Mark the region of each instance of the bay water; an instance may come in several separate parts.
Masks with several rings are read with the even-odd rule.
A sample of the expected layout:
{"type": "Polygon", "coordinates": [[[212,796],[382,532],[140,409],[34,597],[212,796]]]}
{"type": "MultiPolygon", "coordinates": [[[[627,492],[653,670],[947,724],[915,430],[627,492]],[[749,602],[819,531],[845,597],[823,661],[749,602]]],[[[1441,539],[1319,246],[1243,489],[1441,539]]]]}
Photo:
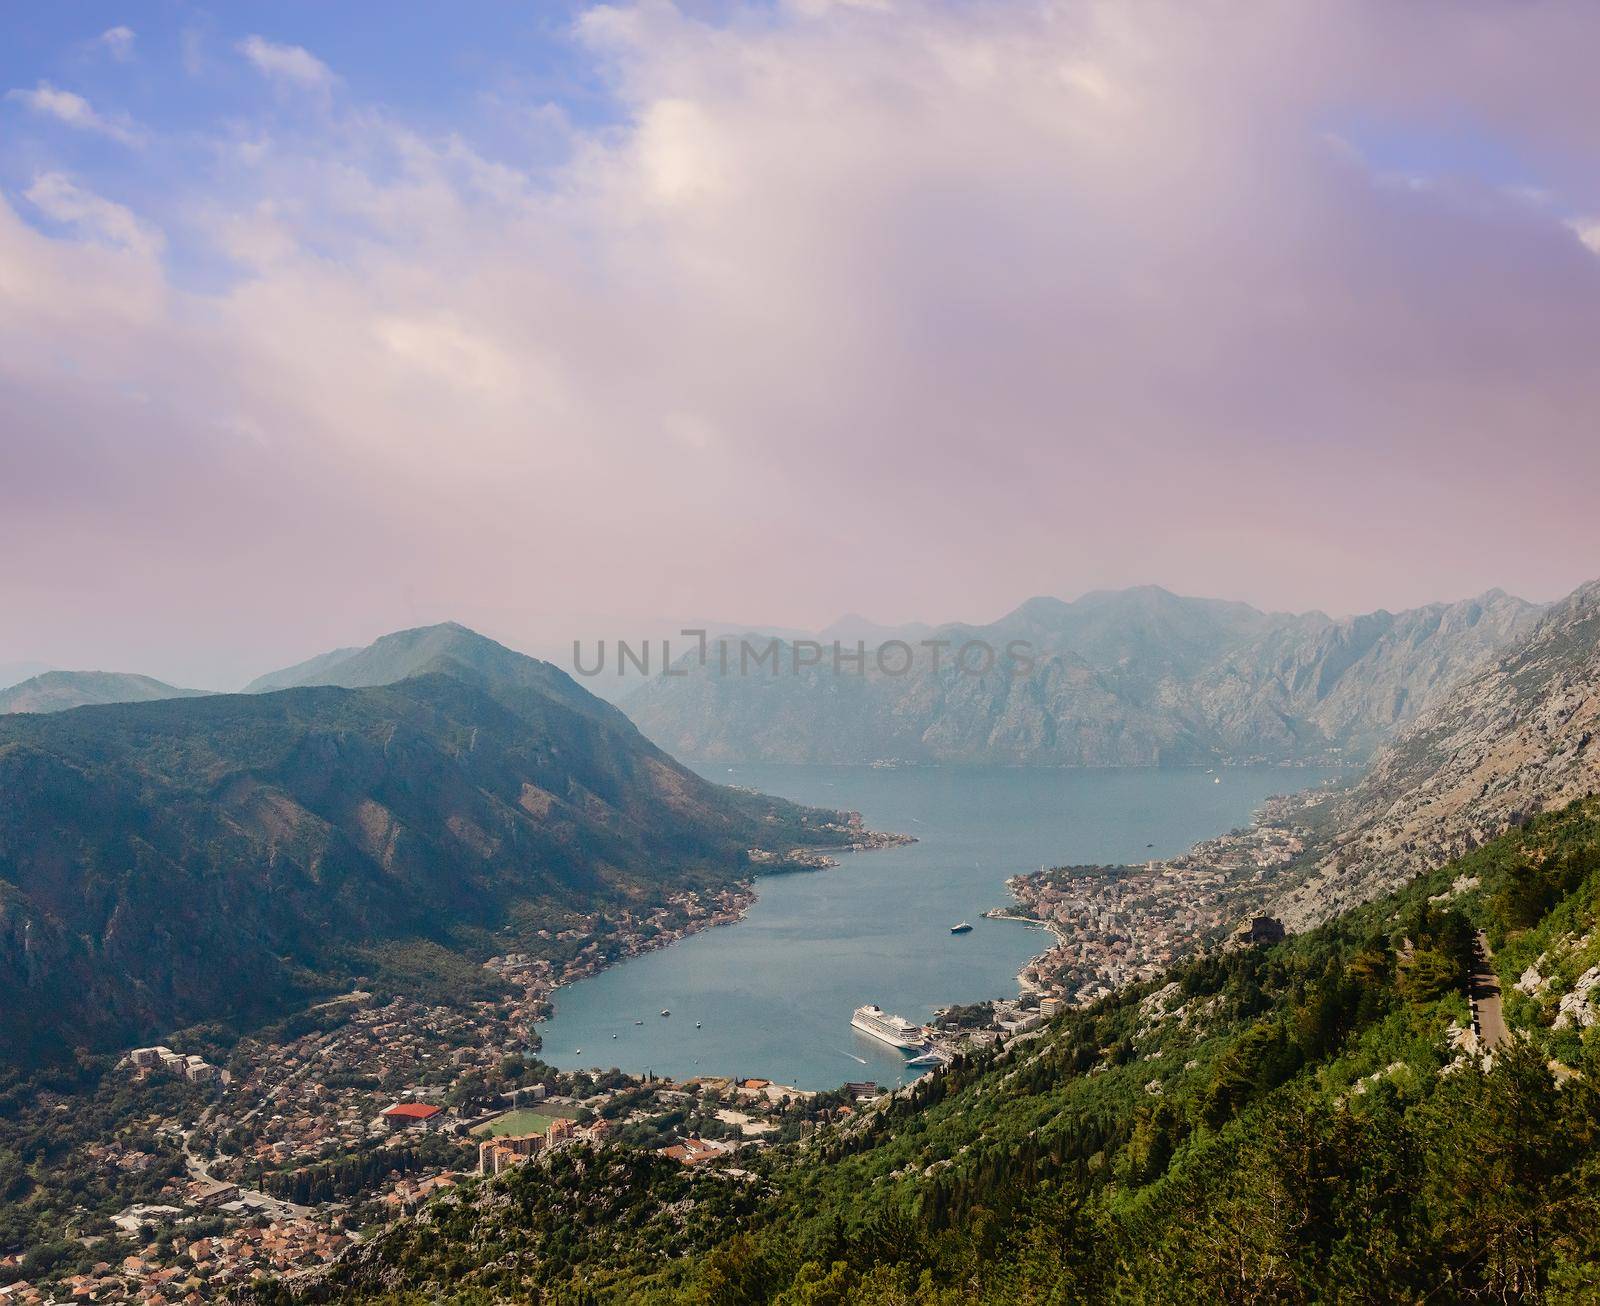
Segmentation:
{"type": "Polygon", "coordinates": [[[1016,972],[1053,942],[1047,933],[1021,923],[983,920],[982,911],[1011,902],[1003,880],[1047,865],[1133,863],[1180,854],[1196,842],[1246,824],[1266,797],[1313,786],[1331,773],[1313,768],[1115,769],[749,765],[697,767],[708,778],[824,807],[860,810],[869,828],[913,834],[918,843],[885,850],[838,854],[837,869],[758,878],[756,903],[740,924],[711,929],[556,991],[554,1016],[540,1027],[544,1060],[560,1068],[611,1067],[683,1078],[701,1074],[758,1077],[806,1089],[828,1089],[854,1079],[892,1085],[915,1077],[897,1051],[851,1029],[851,1012],[868,1001],[920,1023],[941,1006],[1017,995],[1016,972]],[[962,920],[975,927],[963,936],[949,933],[962,920]]]}

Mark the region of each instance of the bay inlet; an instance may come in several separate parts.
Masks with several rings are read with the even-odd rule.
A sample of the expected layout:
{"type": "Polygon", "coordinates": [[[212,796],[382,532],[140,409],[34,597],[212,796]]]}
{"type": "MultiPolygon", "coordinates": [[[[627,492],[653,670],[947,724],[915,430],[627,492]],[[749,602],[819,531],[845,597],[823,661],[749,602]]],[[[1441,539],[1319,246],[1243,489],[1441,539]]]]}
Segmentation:
{"type": "Polygon", "coordinates": [[[1042,865],[1139,862],[1179,854],[1195,843],[1245,824],[1267,796],[1311,787],[1331,773],[1314,768],[1136,769],[746,765],[697,767],[714,782],[742,785],[805,803],[861,811],[869,828],[913,834],[920,842],[885,850],[840,854],[837,869],[758,878],[756,904],[738,925],[708,930],[556,991],[554,1016],[540,1027],[544,1061],[564,1069],[595,1066],[681,1077],[703,1074],[757,1076],[808,1089],[830,1089],[847,1080],[871,1079],[891,1085],[916,1076],[896,1052],[850,1028],[851,1011],[869,1001],[920,1023],[941,1006],[1016,995],[1016,972],[1053,941],[1047,933],[1016,922],[984,920],[983,910],[1009,903],[1004,880],[1042,865]],[[953,936],[950,927],[966,920],[972,932],[953,936]]]}

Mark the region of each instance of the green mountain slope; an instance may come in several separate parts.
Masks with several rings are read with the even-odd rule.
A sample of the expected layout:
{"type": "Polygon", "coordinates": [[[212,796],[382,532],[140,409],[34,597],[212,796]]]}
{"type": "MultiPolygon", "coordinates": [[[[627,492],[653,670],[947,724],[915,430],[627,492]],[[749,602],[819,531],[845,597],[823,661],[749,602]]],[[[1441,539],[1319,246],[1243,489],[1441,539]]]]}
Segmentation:
{"type": "Polygon", "coordinates": [[[527,1166],[460,1190],[378,1237],[301,1295],[314,1300],[591,1301],[899,1305],[910,1303],[1595,1301],[1600,1286],[1600,1012],[1587,985],[1600,970],[1600,806],[1591,799],[1535,821],[1388,896],[1272,948],[1212,953],[1161,980],[1058,1018],[1043,1036],[961,1063],[853,1122],[741,1166],[748,1174],[696,1173],[613,1149],[571,1154],[554,1167],[527,1166]],[[1495,949],[1513,1039],[1489,1053],[1470,1044],[1467,977],[1479,928],[1495,949]]]}
{"type": "Polygon", "coordinates": [[[208,692],[176,687],[143,675],[93,671],[48,671],[0,691],[0,714],[57,712],[87,705],[141,702],[201,696],[208,692]]]}
{"type": "Polygon", "coordinates": [[[254,682],[257,686],[266,681],[279,688],[325,685],[359,688],[387,685],[438,670],[465,669],[482,677],[499,694],[531,694],[555,701],[612,728],[632,730],[631,724],[619,710],[588,693],[560,669],[547,662],[524,656],[455,622],[392,633],[361,649],[336,651],[254,682]]]}
{"type": "Polygon", "coordinates": [[[190,1022],[221,1019],[240,1027],[357,976],[442,965],[468,986],[483,979],[472,960],[513,946],[538,951],[537,929],[612,903],[658,901],[669,888],[726,885],[749,874],[748,848],[784,850],[812,839],[818,812],[708,784],[643,739],[622,716],[569,684],[543,689],[560,672],[503,650],[474,669],[450,658],[430,658],[435,670],[390,686],[352,690],[329,687],[88,708],[65,714],[0,718],[0,985],[0,1044],[8,1060],[27,1061],[83,1045],[104,1049],[190,1022]]]}

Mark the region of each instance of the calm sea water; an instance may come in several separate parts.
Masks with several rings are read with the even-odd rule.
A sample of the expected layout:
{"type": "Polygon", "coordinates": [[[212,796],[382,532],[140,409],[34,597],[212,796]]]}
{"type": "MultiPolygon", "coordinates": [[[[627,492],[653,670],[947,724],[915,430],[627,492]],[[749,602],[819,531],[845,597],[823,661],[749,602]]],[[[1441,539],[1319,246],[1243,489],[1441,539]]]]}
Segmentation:
{"type": "Polygon", "coordinates": [[[743,923],[710,930],[557,991],[555,1015],[542,1026],[545,1061],[562,1068],[603,1066],[682,1077],[698,1074],[757,1076],[809,1089],[831,1088],[854,1078],[893,1084],[909,1077],[899,1054],[850,1028],[853,1008],[869,1001],[919,1022],[943,1005],[1016,995],[1015,975],[1029,958],[1049,945],[1049,936],[1023,924],[983,920],[983,910],[1010,902],[1002,881],[1047,864],[1136,862],[1177,854],[1200,840],[1246,823],[1265,797],[1315,785],[1329,773],[1309,768],[1239,768],[1211,774],[1189,769],[874,768],[765,765],[699,767],[714,781],[745,785],[805,803],[861,811],[871,828],[915,834],[921,842],[901,848],[843,855],[837,870],[760,878],[757,902],[743,923]],[[948,929],[962,919],[974,924],[972,933],[953,937],[948,929]]]}

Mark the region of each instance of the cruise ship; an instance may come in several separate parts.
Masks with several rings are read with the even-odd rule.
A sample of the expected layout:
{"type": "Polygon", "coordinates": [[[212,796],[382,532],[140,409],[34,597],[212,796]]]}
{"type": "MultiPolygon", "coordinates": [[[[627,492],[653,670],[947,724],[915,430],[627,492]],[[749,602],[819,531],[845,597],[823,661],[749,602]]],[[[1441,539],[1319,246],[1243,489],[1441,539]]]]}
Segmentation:
{"type": "Polygon", "coordinates": [[[900,1016],[886,1013],[873,1003],[855,1009],[851,1024],[858,1030],[902,1050],[920,1050],[924,1044],[923,1030],[900,1016]]]}

